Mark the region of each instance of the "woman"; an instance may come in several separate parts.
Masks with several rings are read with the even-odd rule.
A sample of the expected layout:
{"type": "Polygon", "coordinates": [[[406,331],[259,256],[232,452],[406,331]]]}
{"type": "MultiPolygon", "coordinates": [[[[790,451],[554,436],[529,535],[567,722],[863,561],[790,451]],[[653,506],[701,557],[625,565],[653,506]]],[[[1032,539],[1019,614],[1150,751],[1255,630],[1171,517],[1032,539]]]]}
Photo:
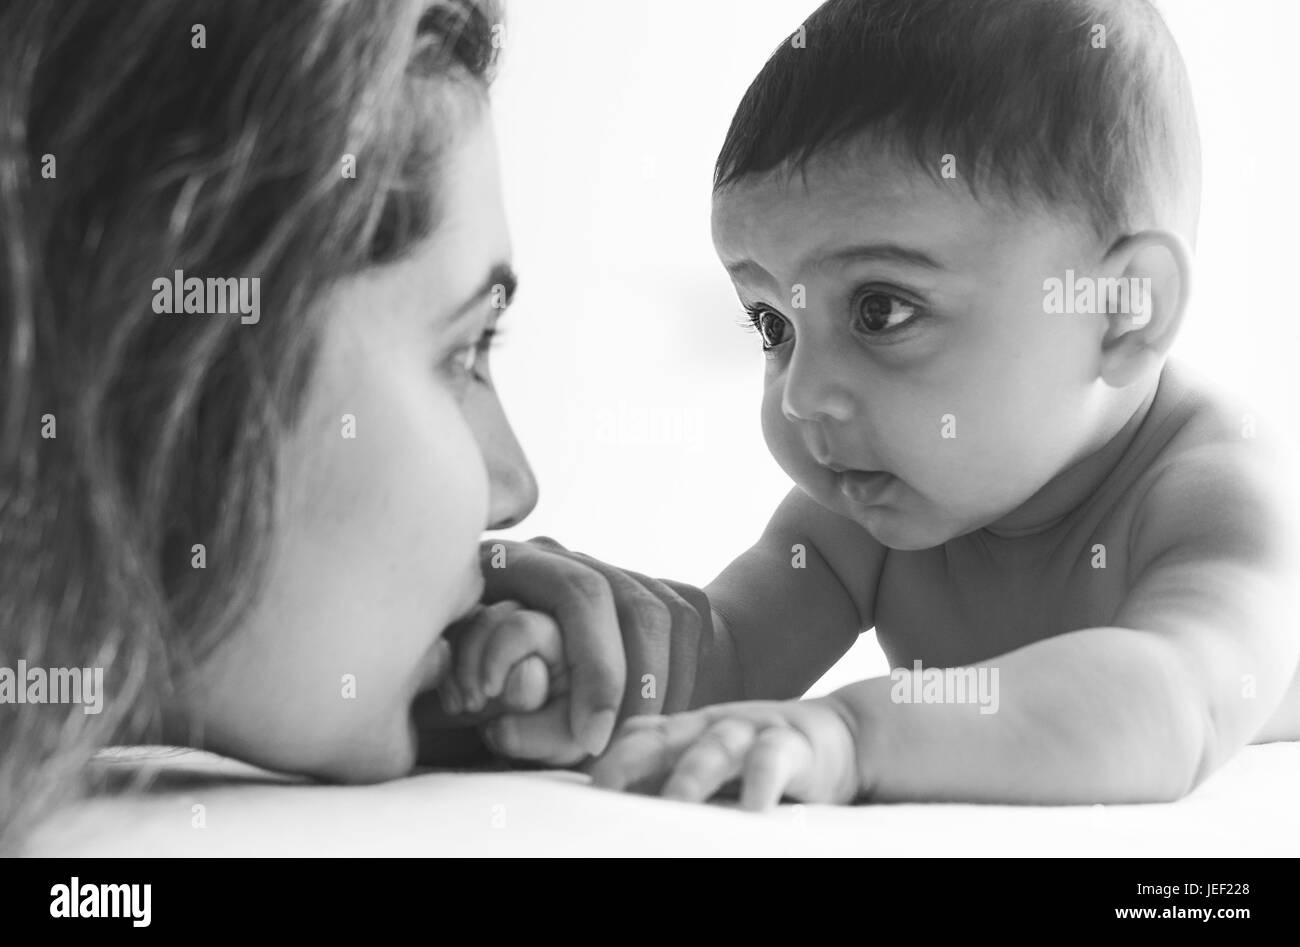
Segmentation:
{"type": "Polygon", "coordinates": [[[284,4],[139,0],[130,4],[18,2],[0,4],[0,376],[4,422],[0,521],[0,666],[105,669],[102,714],[63,704],[0,705],[0,843],[10,843],[74,787],[93,751],[107,743],[160,740],[200,745],[269,767],[350,781],[405,775],[416,756],[410,704],[446,670],[445,628],[474,608],[483,590],[477,548],[483,529],[518,522],[534,505],[537,487],[491,385],[487,352],[512,282],[486,98],[498,11],[486,1],[284,4]],[[259,310],[173,312],[157,284],[234,279],[259,310]]]}

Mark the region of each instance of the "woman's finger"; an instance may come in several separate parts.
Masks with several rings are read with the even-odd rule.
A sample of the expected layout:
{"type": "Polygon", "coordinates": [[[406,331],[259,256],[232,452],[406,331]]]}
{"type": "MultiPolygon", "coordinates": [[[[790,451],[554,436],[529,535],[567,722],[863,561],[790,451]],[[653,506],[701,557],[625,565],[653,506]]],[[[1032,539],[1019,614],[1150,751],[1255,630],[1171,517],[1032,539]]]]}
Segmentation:
{"type": "MultiPolygon", "coordinates": [[[[703,606],[705,617],[711,618],[708,600],[702,591],[683,584],[662,580],[627,570],[627,575],[638,582],[667,608],[669,615],[668,628],[661,647],[669,655],[665,676],[655,680],[658,693],[658,707],[653,709],[648,704],[637,712],[670,714],[689,710],[699,655],[699,641],[704,619],[699,610],[703,606]]],[[[627,644],[625,632],[625,647],[631,655],[632,650],[627,644]]]]}
{"type": "Polygon", "coordinates": [[[669,682],[663,710],[667,713],[676,713],[690,709],[701,651],[700,647],[701,639],[706,630],[712,628],[712,612],[709,600],[703,591],[695,587],[669,580],[661,580],[661,584],[674,595],[681,611],[680,617],[675,614],[671,638],[669,682]]]}
{"type": "Polygon", "coordinates": [[[667,603],[649,589],[646,578],[611,566],[581,554],[572,554],[605,577],[613,594],[626,660],[627,689],[620,710],[620,719],[636,715],[653,715],[661,712],[670,679],[670,653],[674,616],[667,603]]]}
{"type": "MultiPolygon", "coordinates": [[[[689,709],[699,654],[699,641],[705,619],[711,620],[710,604],[703,592],[690,586],[654,578],[640,573],[611,566],[582,553],[567,552],[606,577],[610,582],[619,611],[620,629],[628,662],[628,689],[621,710],[621,716],[680,712],[689,709]],[[649,593],[666,611],[666,615],[653,605],[645,604],[643,593],[649,593]]],[[[551,548],[562,550],[562,546],[548,539],[551,548]]]]}
{"type": "Polygon", "coordinates": [[[513,598],[554,616],[563,631],[565,656],[570,679],[569,726],[574,739],[591,754],[602,752],[612,734],[623,695],[626,678],[626,660],[614,600],[608,582],[599,572],[566,556],[527,543],[508,543],[503,567],[492,568],[492,544],[484,543],[480,548],[484,564],[485,600],[513,598]]]}

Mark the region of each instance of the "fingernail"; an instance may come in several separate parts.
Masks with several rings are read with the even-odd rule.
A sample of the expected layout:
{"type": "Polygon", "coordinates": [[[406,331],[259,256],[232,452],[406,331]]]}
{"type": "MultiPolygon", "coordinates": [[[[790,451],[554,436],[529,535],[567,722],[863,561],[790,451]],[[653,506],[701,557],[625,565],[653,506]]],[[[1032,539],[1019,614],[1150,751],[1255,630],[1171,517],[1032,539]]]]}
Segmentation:
{"type": "Polygon", "coordinates": [[[588,720],[582,744],[591,755],[599,755],[605,749],[613,730],[616,720],[616,715],[613,711],[607,710],[595,714],[588,720]]]}

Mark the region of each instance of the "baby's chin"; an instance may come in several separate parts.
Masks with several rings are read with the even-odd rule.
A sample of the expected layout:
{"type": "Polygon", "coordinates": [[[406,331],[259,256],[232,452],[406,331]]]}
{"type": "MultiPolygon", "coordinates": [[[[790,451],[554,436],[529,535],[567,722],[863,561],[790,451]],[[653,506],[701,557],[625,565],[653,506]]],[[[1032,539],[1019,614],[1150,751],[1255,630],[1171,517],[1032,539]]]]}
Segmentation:
{"type": "Polygon", "coordinates": [[[966,526],[940,520],[935,520],[887,507],[872,507],[852,512],[849,516],[870,533],[874,539],[891,550],[902,551],[920,551],[937,547],[969,531],[966,526]]]}
{"type": "Polygon", "coordinates": [[[899,481],[889,502],[869,505],[858,504],[849,500],[839,491],[833,478],[820,478],[816,484],[801,484],[806,492],[826,508],[860,525],[878,542],[890,549],[901,551],[918,551],[934,548],[977,528],[979,524],[968,518],[957,517],[926,502],[918,493],[899,481]]]}

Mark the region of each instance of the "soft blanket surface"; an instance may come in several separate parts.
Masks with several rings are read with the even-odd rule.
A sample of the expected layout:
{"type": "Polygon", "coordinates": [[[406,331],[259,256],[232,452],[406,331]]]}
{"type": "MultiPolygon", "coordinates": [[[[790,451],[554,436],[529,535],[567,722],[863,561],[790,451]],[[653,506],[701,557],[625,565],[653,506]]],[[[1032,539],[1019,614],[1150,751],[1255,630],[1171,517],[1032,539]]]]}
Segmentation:
{"type": "Polygon", "coordinates": [[[431,772],[380,785],[357,787],[309,785],[205,753],[154,748],[115,751],[104,764],[117,776],[154,775],[153,784],[143,792],[88,800],[53,817],[32,839],[30,854],[45,856],[383,856],[757,856],[768,855],[885,856],[1236,856],[1296,856],[1300,847],[1300,743],[1249,746],[1188,797],[1173,804],[1131,806],[1024,807],[941,804],[831,806],[785,805],[765,816],[741,812],[731,803],[689,805],[593,789],[582,774],[570,772],[431,772]]]}

